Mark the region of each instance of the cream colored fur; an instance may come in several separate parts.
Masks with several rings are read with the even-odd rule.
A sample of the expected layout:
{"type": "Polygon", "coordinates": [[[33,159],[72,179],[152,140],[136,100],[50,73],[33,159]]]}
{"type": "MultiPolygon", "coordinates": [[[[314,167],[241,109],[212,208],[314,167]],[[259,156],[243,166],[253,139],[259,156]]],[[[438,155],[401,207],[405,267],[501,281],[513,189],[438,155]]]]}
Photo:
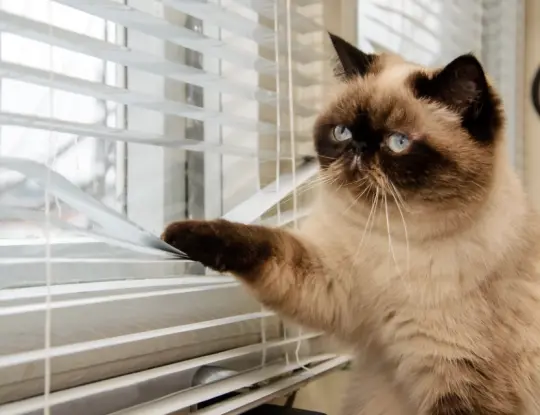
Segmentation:
{"type": "MultiPolygon", "coordinates": [[[[353,378],[344,403],[344,415],[432,415],[431,408],[439,397],[463,388],[459,383],[472,378],[476,383],[487,371],[490,379],[481,380],[487,390],[480,393],[494,410],[490,414],[536,415],[540,413],[540,279],[536,267],[539,230],[538,220],[506,155],[506,143],[501,136],[495,145],[491,177],[481,196],[471,199],[468,205],[435,208],[419,203],[403,204],[401,212],[395,203],[379,201],[376,207],[358,198],[345,187],[330,184],[332,173],[321,173],[320,196],[297,237],[303,243],[316,267],[301,278],[303,286],[296,284],[303,268],[295,269],[287,262],[269,267],[267,276],[250,285],[262,301],[301,323],[326,330],[353,345],[357,354],[353,378]],[[457,367],[456,361],[471,362],[482,369],[457,367]]],[[[403,82],[404,71],[393,70],[390,82],[403,82]]],[[[469,162],[478,156],[470,152],[469,162]]],[[[452,117],[441,108],[443,116],[452,117]]],[[[454,145],[450,142],[437,145],[454,145]]]]}
{"type": "Polygon", "coordinates": [[[342,320],[336,322],[336,331],[341,338],[356,346],[358,351],[356,371],[345,405],[346,414],[364,415],[423,414],[431,404],[428,389],[444,390],[445,375],[438,376],[428,373],[420,377],[416,372],[427,360],[486,357],[499,359],[504,356],[494,356],[493,343],[500,342],[497,348],[515,353],[522,359],[513,366],[514,374],[505,369],[502,375],[515,385],[526,409],[523,414],[540,414],[540,386],[538,382],[540,334],[540,281],[534,267],[538,229],[536,216],[530,208],[521,186],[505,157],[501,141],[492,188],[487,201],[468,217],[447,219],[446,212],[404,213],[403,219],[392,204],[387,223],[384,205],[377,208],[372,227],[367,222],[370,206],[355,203],[351,194],[325,185],[312,213],[299,234],[324,254],[327,276],[343,286],[342,297],[334,301],[342,308],[342,320]],[[388,323],[383,320],[391,312],[396,316],[388,323]]]}

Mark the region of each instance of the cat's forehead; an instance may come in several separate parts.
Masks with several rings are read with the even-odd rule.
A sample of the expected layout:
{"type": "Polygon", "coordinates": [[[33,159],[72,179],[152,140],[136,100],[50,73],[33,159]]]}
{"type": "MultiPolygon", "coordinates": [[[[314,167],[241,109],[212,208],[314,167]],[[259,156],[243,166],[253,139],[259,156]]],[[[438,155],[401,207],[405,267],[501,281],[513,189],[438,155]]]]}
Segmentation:
{"type": "Polygon", "coordinates": [[[376,123],[386,123],[415,122],[420,118],[423,111],[421,103],[415,98],[410,81],[416,74],[425,73],[425,69],[393,56],[382,56],[373,66],[373,70],[363,77],[358,77],[350,81],[337,93],[334,101],[329,106],[324,118],[329,118],[327,123],[348,125],[353,123],[360,113],[367,115],[376,123]]]}

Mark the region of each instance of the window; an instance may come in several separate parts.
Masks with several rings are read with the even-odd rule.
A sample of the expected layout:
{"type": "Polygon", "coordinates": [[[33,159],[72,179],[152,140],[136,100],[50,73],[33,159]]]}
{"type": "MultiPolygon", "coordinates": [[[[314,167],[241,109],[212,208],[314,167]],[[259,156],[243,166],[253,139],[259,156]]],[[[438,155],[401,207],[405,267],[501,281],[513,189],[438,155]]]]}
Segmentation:
{"type": "MultiPolygon", "coordinates": [[[[208,388],[206,398],[273,380],[272,387],[284,381],[284,390],[346,363],[346,358],[311,351],[318,333],[303,332],[287,325],[252,299],[236,281],[146,245],[159,244],[158,234],[172,219],[224,217],[240,221],[292,226],[304,216],[309,192],[295,192],[315,175],[317,168],[311,160],[310,126],[326,80],[321,1],[288,2],[141,0],[0,0],[0,310],[0,412],[16,414],[37,413],[46,405],[61,413],[109,413],[137,405],[156,405],[155,400],[169,394],[182,399],[170,407],[179,410],[196,403],[191,387],[194,373],[202,366],[214,365],[240,373],[231,380],[218,381],[219,391],[208,388]],[[311,372],[294,372],[305,364],[313,364],[311,372]]],[[[252,391],[241,397],[249,402],[252,391]]]]}
{"type": "Polygon", "coordinates": [[[199,265],[175,257],[157,237],[167,222],[187,218],[217,218],[295,227],[309,211],[310,181],[316,174],[311,138],[312,123],[331,81],[325,26],[351,34],[349,10],[358,9],[358,42],[365,50],[394,51],[422,64],[437,65],[470,50],[480,54],[502,91],[511,115],[511,144],[518,166],[520,158],[519,90],[520,76],[514,55],[519,59],[522,4],[500,0],[452,1],[398,0],[0,0],[0,334],[0,414],[38,414],[51,407],[55,414],[169,413],[194,409],[198,403],[233,392],[242,393],[209,412],[239,411],[294,389],[316,377],[344,365],[349,357],[327,353],[320,333],[307,332],[286,324],[251,298],[234,279],[209,272],[199,265]],[[225,377],[197,388],[203,367],[225,377]]]}

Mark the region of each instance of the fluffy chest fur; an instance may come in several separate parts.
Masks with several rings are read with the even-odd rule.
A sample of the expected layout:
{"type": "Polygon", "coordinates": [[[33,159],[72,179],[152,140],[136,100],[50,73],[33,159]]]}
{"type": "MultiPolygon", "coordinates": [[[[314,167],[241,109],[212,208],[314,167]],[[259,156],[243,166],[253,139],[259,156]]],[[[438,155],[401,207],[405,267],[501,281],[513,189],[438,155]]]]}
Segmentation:
{"type": "Polygon", "coordinates": [[[500,186],[501,195],[494,194],[482,213],[462,229],[447,233],[441,231],[439,237],[421,238],[424,226],[414,221],[423,221],[429,233],[444,225],[425,216],[391,215],[384,207],[362,211],[341,210],[344,214],[336,214],[351,201],[322,198],[301,233],[314,242],[328,260],[330,277],[347,287],[343,290],[350,314],[343,317],[349,330],[337,334],[356,348],[358,357],[355,368],[357,380],[352,383],[346,406],[348,412],[366,414],[411,414],[424,413],[423,402],[430,402],[428,389],[444,390],[447,384],[463,378],[493,387],[508,401],[507,411],[492,414],[537,413],[540,409],[538,398],[540,366],[540,281],[536,267],[538,231],[536,215],[530,212],[518,187],[500,186]],[[358,382],[373,382],[379,378],[376,390],[367,389],[358,382]],[[515,205],[501,205],[501,198],[522,202],[515,205]],[[357,315],[367,315],[360,325],[357,315]],[[393,409],[388,406],[393,398],[396,402],[393,409]],[[372,400],[373,395],[382,394],[380,399],[372,400]],[[525,412],[515,412],[517,405],[525,412]],[[404,231],[412,226],[414,231],[404,231]]]}

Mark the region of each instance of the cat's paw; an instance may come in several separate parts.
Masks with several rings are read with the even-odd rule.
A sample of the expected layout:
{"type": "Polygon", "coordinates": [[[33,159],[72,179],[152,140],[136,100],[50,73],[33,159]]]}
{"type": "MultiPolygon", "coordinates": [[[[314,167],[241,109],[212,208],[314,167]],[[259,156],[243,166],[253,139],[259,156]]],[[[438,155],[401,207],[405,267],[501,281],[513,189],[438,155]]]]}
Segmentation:
{"type": "Polygon", "coordinates": [[[167,226],[161,237],[166,242],[188,255],[189,258],[217,271],[222,272],[234,272],[242,274],[248,274],[264,264],[271,256],[273,251],[271,230],[265,228],[229,222],[224,220],[202,221],[191,220],[189,221],[175,222],[167,226]]]}

